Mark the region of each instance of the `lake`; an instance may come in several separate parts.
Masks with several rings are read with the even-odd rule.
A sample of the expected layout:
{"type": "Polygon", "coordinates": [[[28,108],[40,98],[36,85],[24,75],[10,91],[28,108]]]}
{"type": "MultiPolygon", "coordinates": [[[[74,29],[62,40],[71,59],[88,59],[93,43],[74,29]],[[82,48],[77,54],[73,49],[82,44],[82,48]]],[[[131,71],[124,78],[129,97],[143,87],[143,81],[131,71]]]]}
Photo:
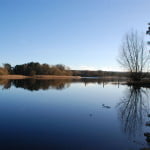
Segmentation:
{"type": "Polygon", "coordinates": [[[26,80],[0,80],[0,96],[1,94],[0,103],[0,148],[3,150],[102,150],[139,150],[145,147],[149,147],[150,138],[143,135],[145,133],[150,132],[150,125],[148,121],[150,121],[150,111],[149,102],[150,88],[130,87],[117,81],[104,81],[96,79],[66,80],[34,80],[28,79],[26,80]]]}

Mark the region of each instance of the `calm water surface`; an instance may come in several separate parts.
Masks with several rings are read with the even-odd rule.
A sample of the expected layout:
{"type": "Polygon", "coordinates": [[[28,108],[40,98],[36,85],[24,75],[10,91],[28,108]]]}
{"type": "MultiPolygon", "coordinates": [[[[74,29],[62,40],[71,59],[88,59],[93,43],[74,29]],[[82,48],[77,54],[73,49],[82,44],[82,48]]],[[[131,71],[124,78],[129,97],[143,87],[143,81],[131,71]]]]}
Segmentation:
{"type": "Polygon", "coordinates": [[[112,82],[104,82],[96,80],[87,79],[79,81],[61,80],[24,80],[4,81],[0,81],[0,96],[1,94],[0,103],[0,149],[5,150],[101,150],[140,150],[140,148],[149,147],[149,146],[144,135],[145,132],[150,132],[150,127],[145,125],[150,119],[147,115],[150,113],[149,104],[149,98],[150,90],[145,88],[128,87],[128,86],[112,82]]]}

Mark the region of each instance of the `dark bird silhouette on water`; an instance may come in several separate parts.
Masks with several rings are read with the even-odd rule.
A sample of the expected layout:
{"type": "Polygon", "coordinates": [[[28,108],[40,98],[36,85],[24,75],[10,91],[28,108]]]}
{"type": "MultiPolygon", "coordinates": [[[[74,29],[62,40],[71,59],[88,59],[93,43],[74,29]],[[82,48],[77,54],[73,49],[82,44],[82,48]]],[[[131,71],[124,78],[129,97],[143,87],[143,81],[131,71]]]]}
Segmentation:
{"type": "Polygon", "coordinates": [[[102,107],[105,108],[110,109],[111,107],[104,104],[102,104],[102,107]]]}

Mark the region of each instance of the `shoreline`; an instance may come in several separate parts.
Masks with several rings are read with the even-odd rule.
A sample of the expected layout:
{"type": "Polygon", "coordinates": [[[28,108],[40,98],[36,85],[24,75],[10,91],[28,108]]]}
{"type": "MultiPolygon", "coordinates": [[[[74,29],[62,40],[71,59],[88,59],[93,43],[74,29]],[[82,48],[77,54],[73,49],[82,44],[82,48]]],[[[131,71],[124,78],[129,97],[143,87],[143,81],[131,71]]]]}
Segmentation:
{"type": "Polygon", "coordinates": [[[111,80],[120,80],[127,81],[127,78],[125,77],[112,76],[111,78],[111,76],[107,76],[103,77],[104,76],[100,77],[87,77],[75,76],[71,76],[59,75],[61,76],[57,75],[36,75],[32,76],[18,75],[0,75],[0,79],[15,79],[13,80],[22,79],[46,79],[44,80],[49,79],[96,79],[111,80]]]}
{"type": "Polygon", "coordinates": [[[64,76],[50,75],[39,75],[31,76],[17,75],[0,75],[0,79],[15,79],[13,80],[21,79],[79,79],[82,77],[78,76],[64,76]]]}
{"type": "Polygon", "coordinates": [[[118,85],[118,83],[123,84],[130,86],[137,87],[150,88],[150,79],[147,79],[149,78],[143,80],[139,82],[137,82],[129,81],[128,78],[124,77],[120,77],[122,78],[115,76],[117,77],[112,76],[114,77],[106,76],[108,77],[89,77],[73,76],[66,76],[50,75],[38,75],[32,76],[16,75],[0,75],[0,79],[1,81],[4,80],[4,81],[7,80],[22,80],[27,79],[44,80],[71,80],[76,79],[74,80],[84,79],[82,80],[87,79],[94,79],[103,80],[105,83],[105,81],[116,82],[118,85]]]}
{"type": "Polygon", "coordinates": [[[9,80],[13,79],[11,80],[27,79],[34,79],[41,80],[56,79],[94,79],[109,80],[115,80],[119,82],[123,82],[122,81],[126,82],[126,84],[130,86],[130,85],[141,86],[145,85],[150,87],[150,79],[143,79],[142,81],[138,82],[133,81],[129,81],[128,78],[124,77],[113,76],[111,77],[112,76],[100,77],[89,77],[73,76],[68,76],[62,75],[64,76],[59,75],[61,76],[55,75],[36,75],[32,76],[16,75],[0,75],[0,79],[3,80],[3,79],[6,80],[4,79],[8,80],[11,79],[9,80]]]}

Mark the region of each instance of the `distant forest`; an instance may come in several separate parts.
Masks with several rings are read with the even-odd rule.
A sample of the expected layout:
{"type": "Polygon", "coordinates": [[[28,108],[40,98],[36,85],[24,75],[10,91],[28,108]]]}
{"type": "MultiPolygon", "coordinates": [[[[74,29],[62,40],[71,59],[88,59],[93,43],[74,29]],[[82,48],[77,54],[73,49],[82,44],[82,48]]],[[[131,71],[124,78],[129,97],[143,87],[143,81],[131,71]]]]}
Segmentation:
{"type": "Polygon", "coordinates": [[[113,76],[122,76],[127,77],[128,75],[128,73],[124,72],[120,72],[104,71],[100,70],[96,71],[82,70],[70,70],[70,68],[66,66],[61,64],[53,65],[49,65],[45,63],[43,64],[41,64],[37,62],[29,62],[31,63],[20,64],[22,65],[17,65],[13,67],[9,64],[7,63],[3,64],[3,67],[0,67],[0,75],[14,75],[12,74],[21,75],[29,76],[40,75],[54,75],[63,76],[61,75],[69,76],[73,76],[90,77],[96,77],[113,76]]]}
{"type": "Polygon", "coordinates": [[[27,76],[42,75],[65,75],[69,76],[73,74],[72,73],[70,69],[64,65],[60,64],[54,65],[49,65],[45,63],[43,64],[41,64],[37,62],[29,62],[31,63],[20,64],[22,65],[17,65],[13,67],[9,64],[7,63],[3,65],[4,66],[0,68],[0,72],[1,76],[3,74],[8,74],[23,75],[27,76]]]}

